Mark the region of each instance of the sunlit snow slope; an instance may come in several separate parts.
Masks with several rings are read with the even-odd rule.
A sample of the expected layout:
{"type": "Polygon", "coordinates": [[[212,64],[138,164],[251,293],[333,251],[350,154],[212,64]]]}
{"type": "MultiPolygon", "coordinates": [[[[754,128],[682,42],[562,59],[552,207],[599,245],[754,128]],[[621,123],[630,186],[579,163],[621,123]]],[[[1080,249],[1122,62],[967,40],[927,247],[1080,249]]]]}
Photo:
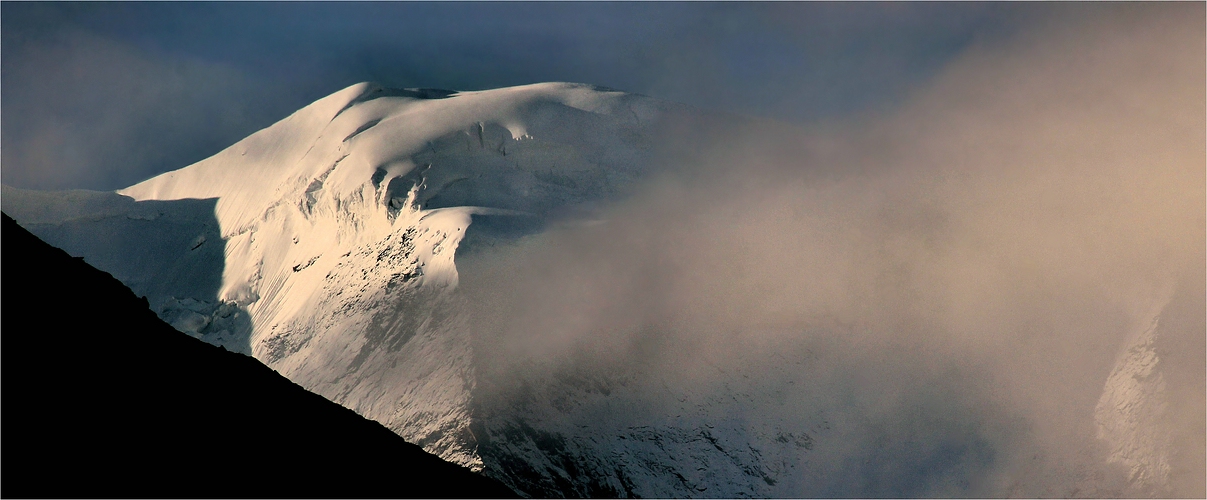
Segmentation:
{"type": "Polygon", "coordinates": [[[453,258],[474,214],[507,219],[494,225],[520,231],[611,196],[645,168],[648,135],[643,129],[660,111],[649,99],[575,85],[549,84],[459,94],[428,90],[390,90],[362,83],[329,96],[204,161],[119,191],[137,200],[217,199],[214,210],[225,245],[225,264],[217,301],[245,309],[252,322],[246,343],[252,354],[293,380],[390,427],[409,440],[460,464],[481,467],[469,430],[469,398],[474,384],[468,340],[453,318],[441,317],[445,293],[458,283],[453,258]]]}

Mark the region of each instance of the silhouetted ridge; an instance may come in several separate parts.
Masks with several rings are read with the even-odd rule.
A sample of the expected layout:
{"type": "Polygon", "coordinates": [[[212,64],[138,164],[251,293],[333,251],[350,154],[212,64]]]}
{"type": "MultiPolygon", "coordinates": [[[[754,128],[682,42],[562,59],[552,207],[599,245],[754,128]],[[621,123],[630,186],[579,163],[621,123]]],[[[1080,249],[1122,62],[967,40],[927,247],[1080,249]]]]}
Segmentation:
{"type": "Polygon", "coordinates": [[[4,214],[2,251],[4,304],[0,348],[3,363],[2,496],[6,497],[514,497],[514,493],[497,482],[431,455],[380,425],[296,385],[254,359],[190,338],[161,321],[141,300],[115,278],[39,240],[4,214]],[[121,335],[99,335],[116,329],[121,335]]]}

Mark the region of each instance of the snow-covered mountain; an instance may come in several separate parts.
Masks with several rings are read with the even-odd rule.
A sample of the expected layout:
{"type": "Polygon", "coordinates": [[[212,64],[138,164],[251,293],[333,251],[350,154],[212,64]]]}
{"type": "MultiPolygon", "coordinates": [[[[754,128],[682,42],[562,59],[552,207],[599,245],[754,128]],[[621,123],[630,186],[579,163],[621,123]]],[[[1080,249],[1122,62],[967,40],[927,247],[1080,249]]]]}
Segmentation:
{"type": "MultiPolygon", "coordinates": [[[[604,496],[709,497],[998,494],[1009,486],[995,483],[970,492],[967,478],[1012,458],[994,454],[995,444],[1012,439],[1010,426],[965,429],[908,405],[891,407],[901,415],[864,416],[825,411],[846,406],[812,399],[811,383],[846,387],[833,363],[819,361],[831,344],[745,346],[719,359],[704,357],[661,370],[662,359],[616,363],[543,364],[539,356],[507,364],[510,349],[478,331],[484,319],[468,313],[471,298],[458,293],[467,269],[489,265],[494,254],[520,251],[549,227],[609,227],[601,221],[601,209],[635,192],[667,167],[661,154],[668,142],[691,142],[692,126],[715,119],[681,105],[580,84],[542,84],[477,92],[385,88],[361,83],[331,95],[203,161],[112,193],[77,191],[48,193],[3,188],[4,209],[33,233],[125,281],[173,326],[207,342],[250,354],[295,382],[382,424],[432,453],[482,472],[532,496],[604,496]],[[952,441],[927,442],[935,428],[952,441]],[[899,483],[881,477],[925,478],[899,483]]],[[[1167,300],[1146,311],[1111,374],[1094,417],[1112,456],[1152,491],[1160,491],[1168,437],[1147,435],[1145,419],[1163,409],[1160,378],[1144,378],[1155,362],[1154,325],[1167,300]]],[[[1022,495],[1112,494],[1072,484],[1061,490],[1011,489],[1022,495]]],[[[965,403],[941,387],[925,394],[958,413],[965,403]]],[[[929,385],[922,379],[885,387],[890,392],[929,385]]],[[[890,368],[859,367],[893,384],[890,368]]],[[[874,404],[856,401],[860,408],[892,413],[874,404]]]]}
{"type": "Polygon", "coordinates": [[[384,424],[408,440],[449,460],[484,472],[532,495],[767,495],[787,463],[784,458],[811,445],[807,429],[753,428],[725,419],[727,400],[696,408],[673,419],[582,412],[581,407],[631,403],[634,398],[670,397],[674,394],[639,394],[648,384],[628,388],[624,380],[573,380],[549,383],[534,390],[551,392],[501,407],[478,403],[472,338],[452,292],[460,279],[454,257],[463,244],[483,252],[553,223],[590,221],[596,208],[624,195],[638,179],[653,172],[653,142],[674,119],[693,113],[683,106],[584,85],[544,84],[479,92],[395,89],[360,83],[324,98],[204,161],[113,193],[84,192],[42,193],[4,187],[5,209],[42,237],[109,271],[149,299],[166,321],[197,338],[254,356],[297,383],[384,424]]]}

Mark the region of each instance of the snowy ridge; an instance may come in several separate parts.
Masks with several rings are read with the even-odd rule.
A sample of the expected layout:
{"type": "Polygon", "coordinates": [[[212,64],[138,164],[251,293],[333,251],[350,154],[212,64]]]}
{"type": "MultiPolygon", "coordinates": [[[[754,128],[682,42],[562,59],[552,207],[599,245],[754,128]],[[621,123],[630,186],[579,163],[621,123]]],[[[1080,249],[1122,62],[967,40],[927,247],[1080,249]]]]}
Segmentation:
{"type": "MultiPolygon", "coordinates": [[[[388,89],[361,83],[323,99],[207,160],[118,191],[137,200],[217,199],[214,212],[225,242],[225,262],[217,303],[234,304],[251,316],[246,341],[250,353],[305,387],[383,423],[406,438],[454,462],[480,469],[482,465],[471,431],[471,394],[475,384],[466,327],[450,312],[448,292],[459,282],[454,256],[474,214],[544,219],[610,197],[643,172],[649,132],[642,130],[668,106],[640,97],[573,84],[544,84],[480,92],[447,92],[388,89]]],[[[180,326],[204,323],[204,313],[178,313],[180,326]]]]}
{"type": "Polygon", "coordinates": [[[655,496],[769,496],[812,443],[812,429],[785,429],[773,419],[757,424],[730,419],[734,405],[753,405],[759,384],[688,396],[670,380],[652,385],[636,375],[573,377],[545,382],[538,398],[518,398],[508,408],[475,399],[479,384],[467,320],[458,315],[456,252],[476,215],[491,215],[496,229],[478,236],[483,248],[561,217],[588,218],[594,206],[617,197],[651,168],[649,153],[661,119],[684,109],[642,97],[570,84],[545,84],[480,92],[459,93],[389,89],[362,83],[331,95],[206,160],[119,191],[137,201],[131,206],[187,199],[208,200],[219,229],[205,241],[225,242],[216,297],[170,295],[160,309],[162,316],[208,342],[221,340],[210,332],[232,308],[251,320],[240,339],[221,338],[222,344],[248,352],[297,383],[377,421],[442,458],[482,471],[532,495],[587,494],[655,496]],[[625,409],[664,399],[678,402],[678,420],[664,423],[661,415],[630,415],[625,409]]]}
{"type": "Polygon", "coordinates": [[[1108,378],[1094,413],[1097,429],[1097,437],[1107,444],[1109,451],[1108,461],[1125,466],[1134,493],[1139,493],[1145,496],[1169,496],[1171,434],[1162,431],[1167,427],[1153,424],[1163,421],[1169,404],[1165,378],[1160,368],[1161,360],[1156,347],[1160,334],[1161,313],[1170,300],[1168,291],[1165,298],[1141,316],[1141,324],[1135,327],[1108,378]]]}

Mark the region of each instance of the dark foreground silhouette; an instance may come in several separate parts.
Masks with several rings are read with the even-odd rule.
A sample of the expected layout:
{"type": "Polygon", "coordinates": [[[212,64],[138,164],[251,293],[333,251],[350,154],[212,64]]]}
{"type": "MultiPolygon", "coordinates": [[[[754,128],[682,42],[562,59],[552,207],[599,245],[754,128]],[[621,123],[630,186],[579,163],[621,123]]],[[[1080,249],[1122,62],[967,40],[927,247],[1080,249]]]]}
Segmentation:
{"type": "Polygon", "coordinates": [[[405,441],[381,425],[301,388],[256,360],[188,337],[161,321],[141,299],[113,277],[37,239],[5,214],[0,239],[2,313],[0,317],[0,433],[0,494],[4,497],[327,497],[515,497],[504,485],[444,461],[405,441]]]}

